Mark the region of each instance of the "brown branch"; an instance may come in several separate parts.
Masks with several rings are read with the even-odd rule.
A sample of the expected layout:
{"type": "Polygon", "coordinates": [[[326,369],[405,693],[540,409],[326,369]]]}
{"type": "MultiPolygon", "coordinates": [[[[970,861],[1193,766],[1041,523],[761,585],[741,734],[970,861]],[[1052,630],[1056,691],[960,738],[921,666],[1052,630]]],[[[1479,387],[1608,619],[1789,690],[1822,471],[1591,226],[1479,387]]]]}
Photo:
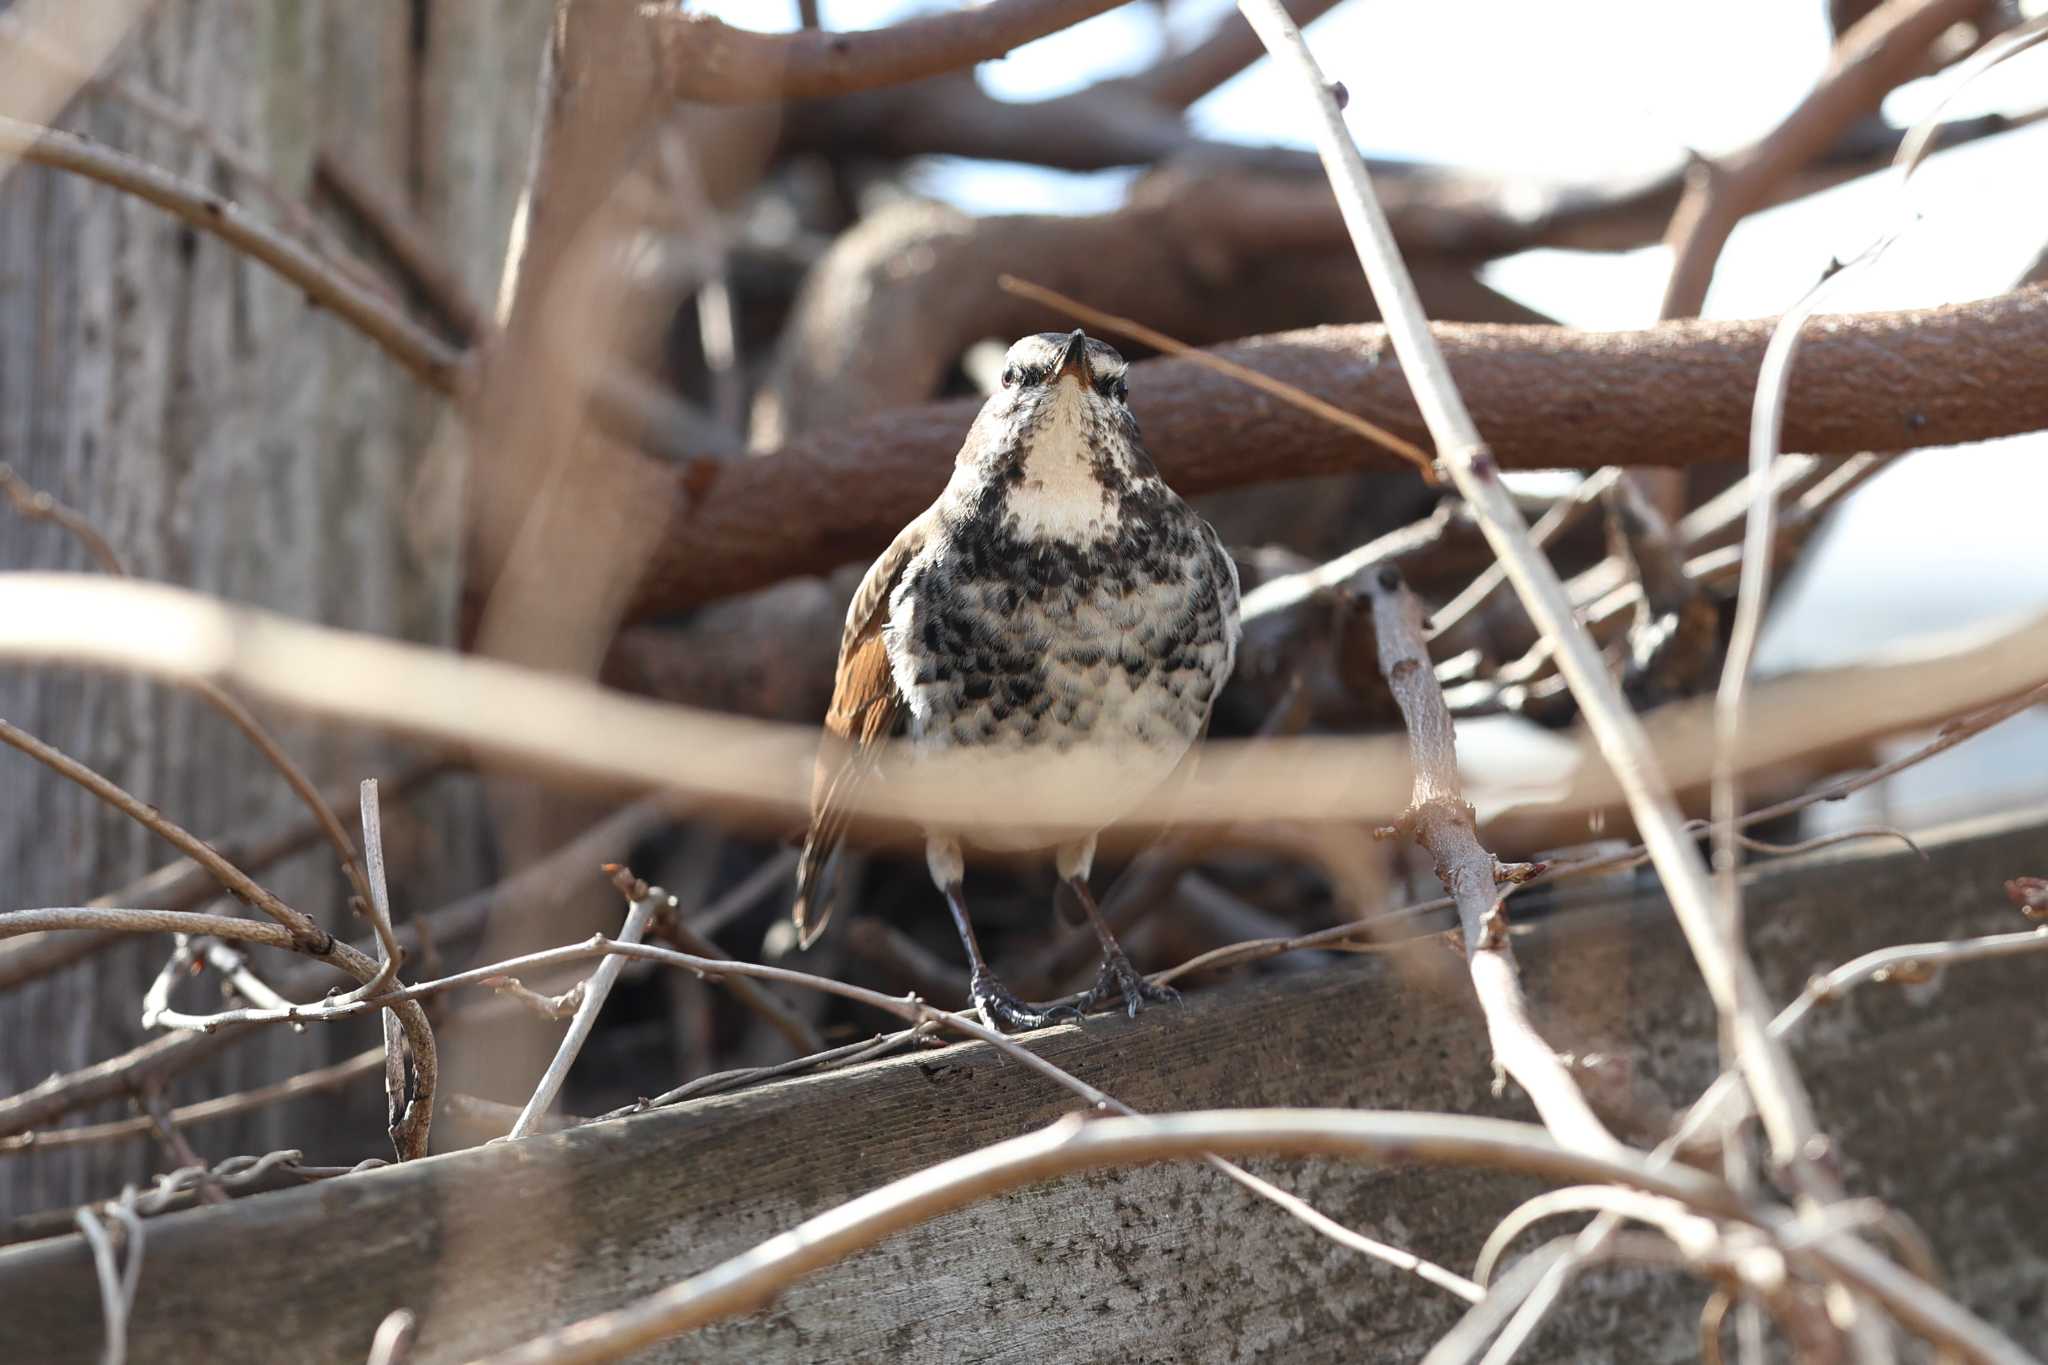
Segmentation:
{"type": "MultiPolygon", "coordinates": [[[[381,1045],[326,1067],[301,1073],[267,1086],[178,1107],[167,1115],[174,1124],[185,1126],[213,1119],[229,1117],[342,1086],[382,1069],[385,1053],[381,1045]]],[[[0,1155],[100,1143],[147,1135],[152,1130],[152,1117],[145,1116],[50,1131],[21,1133],[0,1139],[0,1155]]]]}
{"type": "MultiPolygon", "coordinates": [[[[1751,386],[1773,323],[1765,320],[1722,323],[1680,322],[1632,333],[1598,334],[1560,328],[1440,324],[1433,329],[1499,465],[1509,469],[1589,468],[1610,465],[1689,466],[1737,459],[1746,448],[1751,386]]],[[[979,403],[960,400],[905,409],[796,438],[769,458],[718,466],[707,483],[646,461],[648,482],[669,489],[668,533],[658,536],[629,614],[639,618],[682,609],[873,555],[940,490],[979,403]]],[[[1786,445],[1820,455],[1957,444],[2048,427],[2048,368],[2032,362],[2048,348],[2048,291],[2034,288],[1984,301],[1917,311],[1833,317],[1813,323],[1787,416],[1786,445]]],[[[1349,434],[1219,379],[1188,361],[1163,358],[1133,366],[1131,402],[1163,475],[1182,493],[1197,494],[1277,479],[1406,466],[1349,434]]],[[[1420,444],[1427,442],[1401,369],[1388,351],[1382,326],[1359,325],[1285,334],[1217,348],[1218,354],[1308,391],[1420,444]]],[[[649,516],[643,499],[615,515],[649,516]]]]}
{"type": "MultiPolygon", "coordinates": [[[[188,685],[192,691],[232,723],[284,779],[313,816],[339,856],[343,871],[357,895],[368,900],[371,890],[358,859],[354,843],[334,811],[302,769],[244,705],[211,681],[197,680],[188,685]]],[[[131,576],[111,544],[86,516],[56,501],[51,495],[31,488],[6,466],[0,464],[0,487],[23,516],[56,524],[81,541],[106,572],[118,578],[131,576]]]]}
{"type": "Polygon", "coordinates": [[[462,368],[462,357],[400,312],[388,300],[362,286],[307,245],[258,220],[240,206],[205,188],[76,134],[0,118],[0,153],[84,176],[150,202],[197,229],[215,236],[263,265],[303,293],[310,304],[326,308],[381,348],[388,356],[429,387],[444,394],[455,391],[462,368]]]}
{"type": "MultiPolygon", "coordinates": [[[[810,1023],[775,995],[743,977],[729,976],[721,981],[741,1004],[759,1016],[801,1056],[823,1051],[824,1044],[810,1023]]],[[[658,919],[649,937],[670,942],[680,949],[705,959],[729,961],[730,957],[707,938],[687,919],[672,911],[658,919]]]]}
{"type": "MultiPolygon", "coordinates": [[[[1265,55],[1264,49],[1247,23],[1233,10],[1218,20],[1215,29],[1196,46],[1156,63],[1153,67],[1123,83],[1161,106],[1184,109],[1220,86],[1265,55]]],[[[1340,0],[1286,0],[1285,8],[1297,25],[1305,27],[1337,4],[1340,0]]]]}
{"type": "Polygon", "coordinates": [[[1424,643],[1420,606],[1392,567],[1382,570],[1368,589],[1381,669],[1406,722],[1414,773],[1414,796],[1401,824],[1435,860],[1437,876],[1456,902],[1473,989],[1484,1014],[1497,1065],[1523,1086],[1552,1135],[1566,1148],[1594,1154],[1613,1154],[1620,1145],[1594,1115],[1563,1062],[1539,1034],[1529,1016],[1509,938],[1503,886],[1510,885],[1493,855],[1479,843],[1472,812],[1464,799],[1458,773],[1454,729],[1424,643]]]}
{"type": "MultiPolygon", "coordinates": [[[[480,936],[488,919],[503,905],[558,899],[602,862],[624,855],[634,843],[669,818],[657,807],[639,803],[607,818],[511,878],[419,917],[397,929],[401,945],[417,944],[423,929],[442,942],[480,936]]],[[[182,1032],[153,1040],[119,1056],[49,1079],[18,1095],[0,1099],[0,1137],[29,1132],[88,1105],[138,1092],[149,1081],[179,1074],[235,1042],[252,1037],[256,1029],[223,1029],[212,1033],[182,1032]]],[[[280,980],[280,990],[291,996],[306,996],[327,988],[333,979],[330,967],[308,962],[280,980]]],[[[374,937],[358,946],[374,948],[374,937]]]]}
{"type": "Polygon", "coordinates": [[[485,333],[491,323],[456,271],[395,189],[364,173],[333,147],[322,147],[313,163],[316,182],[324,185],[369,230],[412,285],[440,317],[458,342],[471,343],[485,333]]]}
{"type": "Polygon", "coordinates": [[[1270,395],[1329,424],[1351,432],[1417,467],[1428,481],[1436,482],[1433,459],[1416,445],[1360,417],[1272,376],[1188,345],[1134,319],[1109,314],[1032,281],[1005,274],[998,277],[998,288],[1060,311],[1085,324],[1114,335],[1128,337],[1164,354],[1180,356],[1226,377],[1270,395]]]}
{"type": "MultiPolygon", "coordinates": [[[[179,858],[112,892],[88,902],[90,908],[134,907],[189,912],[219,895],[219,884],[210,873],[189,859],[179,858]]],[[[0,992],[53,972],[120,940],[119,934],[66,933],[26,935],[0,945],[0,992]]],[[[310,818],[258,841],[217,841],[213,847],[237,866],[252,874],[317,845],[324,829],[317,819],[310,818]]],[[[394,793],[410,793],[448,768],[439,760],[414,767],[393,782],[394,793]]],[[[339,803],[322,798],[330,807],[339,803]]]]}
{"type": "Polygon", "coordinates": [[[46,522],[62,529],[76,539],[103,571],[118,577],[128,576],[122,560],[111,544],[85,516],[24,481],[8,465],[0,464],[0,488],[19,515],[27,520],[46,522]]]}
{"type": "Polygon", "coordinates": [[[1661,318],[1695,317],[1704,302],[1720,252],[1739,221],[1767,204],[1776,186],[1821,155],[1860,118],[1877,110],[1889,91],[1922,72],[1930,47],[1952,25],[1972,19],[1983,9],[1983,0],[1890,0],[1842,34],[1831,57],[1828,71],[1795,109],[1772,132],[1747,149],[1694,175],[1666,234],[1675,258],[1660,310],[1661,318]]]}
{"type": "MultiPolygon", "coordinates": [[[[880,209],[834,241],[807,274],[754,411],[753,442],[757,448],[934,396],[975,342],[1073,324],[1060,303],[988,287],[1003,272],[1028,278],[1201,345],[1313,323],[1372,321],[1378,316],[1369,291],[1350,268],[1334,203],[1320,181],[1183,162],[1172,162],[1135,186],[1127,201],[1111,212],[1086,215],[968,215],[941,204],[910,200],[880,209]],[[1131,242],[1145,242],[1145,270],[1128,269],[1131,242]],[[886,349],[862,343],[874,334],[896,338],[886,349]],[[913,273],[900,268],[913,255],[921,264],[913,273]]],[[[1425,273],[1424,298],[1449,321],[1537,322],[1546,320],[1479,285],[1467,267],[1449,263],[1425,273]]]]}
{"type": "MultiPolygon", "coordinates": [[[[158,835],[208,871],[236,898],[269,916],[285,933],[288,947],[336,967],[363,983],[384,980],[378,963],[319,927],[311,918],[282,901],[215,850],[102,775],[1,719],[0,740],[36,759],[158,835]]],[[[437,1069],[433,1035],[425,1014],[414,1004],[396,1011],[413,1059],[413,1092],[404,1118],[403,1137],[393,1132],[401,1160],[426,1153],[437,1069]]],[[[194,924],[209,917],[175,915],[171,918],[194,924]]],[[[219,927],[171,930],[220,933],[219,927]]],[[[113,923],[84,927],[121,928],[113,923]]]]}
{"type": "Polygon", "coordinates": [[[1123,0],[993,0],[979,7],[912,18],[882,29],[840,32],[808,30],[774,36],[736,28],[711,17],[664,8],[646,10],[647,39],[656,46],[666,93],[674,98],[705,102],[819,99],[919,80],[999,57],[1013,49],[1115,7],[1123,0]]]}

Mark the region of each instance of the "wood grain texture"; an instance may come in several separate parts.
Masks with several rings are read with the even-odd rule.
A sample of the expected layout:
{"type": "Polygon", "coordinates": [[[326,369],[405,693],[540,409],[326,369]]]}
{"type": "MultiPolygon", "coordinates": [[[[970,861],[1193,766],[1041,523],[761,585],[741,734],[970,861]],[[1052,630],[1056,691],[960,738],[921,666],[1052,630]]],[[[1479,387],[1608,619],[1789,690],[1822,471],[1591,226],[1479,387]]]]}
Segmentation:
{"type": "MultiPolygon", "coordinates": [[[[22,166],[0,186],[0,457],[32,483],[87,513],[138,573],[313,619],[435,644],[452,641],[457,564],[453,520],[419,495],[426,442],[440,404],[360,338],[265,271],[148,205],[56,171],[22,166]]],[[[414,190],[451,254],[492,256],[507,233],[512,186],[467,171],[491,147],[505,165],[521,165],[535,84],[502,78],[508,43],[536,62],[545,22],[476,0],[435,5],[497,43],[416,43],[411,6],[221,0],[160,0],[108,70],[193,111],[253,157],[287,193],[307,195],[317,147],[331,139],[368,172],[414,190]],[[468,149],[452,174],[443,156],[415,180],[415,147],[468,149]],[[421,85],[463,90],[464,100],[419,112],[421,85]]],[[[146,682],[49,668],[0,672],[0,714],[90,763],[208,839],[276,827],[300,809],[275,774],[216,716],[190,699],[146,682]]],[[[166,856],[144,832],[23,759],[0,762],[0,878],[10,907],[73,902],[126,883],[166,856]]],[[[0,1000],[0,1095],[126,1050],[139,1041],[139,1000],[166,947],[138,940],[0,1000]]],[[[405,906],[481,881],[473,804],[437,800],[422,825],[419,806],[390,812],[395,887],[405,906]]],[[[116,100],[88,91],[58,122],[249,204],[263,202],[190,138],[151,123],[116,100]]],[[[0,1213],[108,1194],[142,1173],[148,1149],[129,1144],[28,1158],[0,1166],[0,1213]]],[[[225,1054],[171,1092],[174,1103],[261,1083],[344,1055],[356,1038],[277,1035],[225,1054]]],[[[289,724],[279,738],[324,786],[394,770],[390,746],[289,724]]],[[[87,569],[87,559],[57,531],[0,514],[0,567],[87,569]]],[[[325,852],[278,871],[273,886],[285,899],[335,923],[344,886],[325,852]]],[[[263,1113],[205,1138],[249,1151],[282,1145],[278,1116],[263,1113]]],[[[378,1130],[381,1098],[366,1092],[349,1140],[378,1130]]],[[[86,1117],[126,1115],[120,1100],[86,1117]]]]}
{"type": "MultiPolygon", "coordinates": [[[[934,1052],[154,1221],[130,1351],[151,1362],[361,1361],[380,1317],[402,1304],[422,1315],[421,1363],[449,1362],[655,1289],[899,1175],[1055,1119],[1073,1099],[978,1045],[934,1052]]],[[[1066,1361],[1413,1360],[1456,1316],[1454,1300],[1333,1246],[1198,1165],[1107,1173],[1027,1190],[917,1229],[804,1283],[767,1311],[643,1356],[668,1361],[1066,1361]]],[[[2048,1117],[2048,1018],[2038,1008],[2043,961],[2018,959],[1960,969],[1927,985],[1864,989],[1809,1022],[1797,1050],[1854,1191],[1892,1199],[1927,1232],[1964,1300],[2036,1350],[2048,1345],[2048,1196],[2035,1162],[2048,1117]]],[[[1033,1047],[1137,1107],[1340,1104],[1523,1115],[1520,1101],[1491,1099],[1487,1045],[1455,953],[1433,938],[1399,954],[1300,976],[1242,981],[1130,1022],[1109,1018],[1043,1036],[1033,1047]]],[[[1714,1068],[1713,1015],[1660,899],[1564,906],[1518,942],[1532,1002],[1556,1041],[1618,1058],[1603,1087],[1622,1130],[1697,1092],[1714,1068]]],[[[2048,858],[2047,811],[1936,836],[1925,864],[1909,853],[1824,854],[1773,864],[1751,881],[1751,933],[1769,989],[1784,999],[1815,969],[1886,943],[2014,927],[1999,882],[2048,858]]],[[[1493,1221],[1537,1186],[1529,1179],[1268,1161],[1254,1166],[1357,1228],[1464,1268],[1493,1221]]],[[[1696,1359],[1697,1288],[1679,1277],[1614,1270],[1587,1279],[1527,1360],[1673,1363],[1696,1359]]],[[[100,1340],[94,1283],[84,1249],[70,1238],[0,1251],[8,1355],[57,1362],[93,1360],[100,1340]]]]}

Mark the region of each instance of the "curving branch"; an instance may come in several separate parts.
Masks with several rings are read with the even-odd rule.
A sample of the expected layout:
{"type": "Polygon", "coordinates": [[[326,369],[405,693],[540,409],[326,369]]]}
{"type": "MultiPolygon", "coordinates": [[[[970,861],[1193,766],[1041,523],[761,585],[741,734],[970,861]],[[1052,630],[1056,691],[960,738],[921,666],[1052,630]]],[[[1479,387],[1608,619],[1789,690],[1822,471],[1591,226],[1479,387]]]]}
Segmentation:
{"type": "MultiPolygon", "coordinates": [[[[201,840],[102,775],[1,719],[0,741],[27,754],[164,839],[213,876],[233,897],[269,916],[284,941],[274,942],[344,971],[360,983],[381,983],[386,977],[377,962],[329,933],[304,913],[284,902],[201,840]]],[[[431,1025],[420,1007],[407,1003],[394,1010],[413,1061],[411,1102],[393,1118],[391,1135],[399,1160],[426,1155],[438,1072],[437,1055],[431,1025]]],[[[73,915],[162,914],[173,926],[196,926],[215,917],[169,912],[130,912],[79,908],[73,915]]],[[[120,925],[110,921],[81,923],[78,927],[119,930],[120,925]]],[[[210,929],[177,927],[172,932],[220,932],[218,925],[210,929]]],[[[54,926],[29,923],[20,932],[54,926]]],[[[396,1036],[388,1038],[388,1049],[399,1045],[396,1036]]]]}
{"type": "Polygon", "coordinates": [[[1741,219],[1767,205],[1778,186],[1820,156],[1860,118],[1877,110],[1890,90],[1921,73],[1931,45],[1953,25],[1976,18],[1984,8],[1983,0],[1890,0],[1854,24],[1838,41],[1826,74],[1800,104],[1764,139],[1718,165],[1700,167],[1674,214],[1667,237],[1675,258],[1659,314],[1665,318],[1697,316],[1705,299],[1717,259],[1741,219]]]}
{"type": "MultiPolygon", "coordinates": [[[[872,556],[941,489],[978,402],[957,400],[908,408],[794,439],[771,458],[682,470],[636,461],[632,495],[613,510],[621,535],[651,515],[648,489],[667,489],[666,532],[656,537],[628,615],[639,618],[681,609],[872,556]]],[[[1624,334],[1482,324],[1438,324],[1431,328],[1499,465],[1509,469],[1593,468],[1608,465],[1686,466],[1729,461],[1746,449],[1751,386],[1774,322],[1675,322],[1624,334]]],[[[1786,419],[1786,447],[1823,455],[1956,444],[2048,428],[2048,369],[2034,359],[2048,351],[2048,290],[2036,287],[1986,300],[1931,309],[1832,317],[1813,321],[1786,419]]],[[[1163,475],[1183,493],[1199,494],[1277,479],[1400,467],[1394,458],[1357,437],[1182,360],[1161,359],[1134,366],[1131,400],[1163,475]]],[[[1353,325],[1248,339],[1215,352],[1323,398],[1419,444],[1428,441],[1403,372],[1380,325],[1353,325]]]]}
{"type": "Polygon", "coordinates": [[[816,1217],[740,1255],[618,1310],[597,1314],[482,1360],[481,1365],[595,1365],[709,1323],[759,1309],[804,1276],[903,1229],[1027,1184],[1091,1168],[1224,1154],[1240,1155],[1336,1155],[1382,1163],[1395,1161],[1457,1166],[1502,1166],[1549,1176],[1585,1175],[1681,1200],[1688,1206],[1734,1218],[1782,1226],[1782,1216],[1746,1208],[1719,1181],[1683,1167],[1651,1168],[1641,1156],[1623,1149],[1599,1156],[1569,1152],[1533,1125],[1449,1115],[1274,1109],[1182,1113],[1164,1117],[1066,1118],[1045,1129],[922,1170],[816,1217]]]}
{"type": "MultiPolygon", "coordinates": [[[[1159,105],[1185,109],[1266,55],[1256,35],[1234,10],[1221,17],[1209,36],[1184,52],[1165,58],[1125,83],[1159,105]]],[[[1284,8],[1296,24],[1304,27],[1334,7],[1340,0],[1285,0],[1284,8]]]]}
{"type": "Polygon", "coordinates": [[[666,7],[646,7],[645,14],[666,92],[675,98],[706,102],[819,99],[919,80],[999,57],[1018,47],[1116,7],[1123,0],[995,0],[977,7],[917,17],[877,30],[831,32],[814,29],[771,35],[733,27],[713,18],[666,7]]]}
{"type": "Polygon", "coordinates": [[[422,382],[441,393],[453,392],[462,368],[460,355],[399,311],[388,299],[369,290],[301,242],[264,224],[235,203],[210,190],[75,134],[0,117],[0,153],[87,177],[150,202],[197,229],[216,236],[303,291],[309,303],[326,308],[362,333],[422,382]]]}

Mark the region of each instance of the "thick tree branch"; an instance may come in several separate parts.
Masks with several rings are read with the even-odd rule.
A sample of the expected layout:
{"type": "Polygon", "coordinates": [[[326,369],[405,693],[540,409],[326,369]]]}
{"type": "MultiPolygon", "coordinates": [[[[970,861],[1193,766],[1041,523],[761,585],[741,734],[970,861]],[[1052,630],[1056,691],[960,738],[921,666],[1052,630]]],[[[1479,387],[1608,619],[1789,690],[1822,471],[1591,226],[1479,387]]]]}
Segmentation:
{"type": "Polygon", "coordinates": [[[981,6],[912,18],[878,30],[828,32],[814,29],[771,35],[736,28],[713,18],[666,7],[645,14],[668,95],[703,102],[816,99],[914,81],[1003,56],[1012,49],[1116,7],[1123,0],[994,0],[981,6]]]}
{"type": "MultiPolygon", "coordinates": [[[[1750,391],[1773,320],[1718,323],[1681,322],[1630,333],[1586,333],[1563,328],[1437,324],[1433,332],[1499,465],[1511,469],[1642,465],[1685,466],[1738,459],[1747,446],[1750,391]]],[[[668,531],[657,537],[629,614],[636,618],[681,609],[872,556],[940,490],[979,402],[958,400],[904,409],[798,438],[769,458],[694,470],[647,469],[648,483],[669,488],[668,531]]],[[[1994,299],[1927,310],[1824,318],[1811,323],[1786,423],[1786,447],[1824,455],[1962,443],[2048,428],[2048,305],[2048,291],[2032,288],[1994,299]]],[[[1357,437],[1183,360],[1154,360],[1133,367],[1132,404],[1163,475],[1182,493],[1197,494],[1277,479],[1396,467],[1395,459],[1357,437]]],[[[1308,391],[1420,444],[1429,439],[1382,326],[1356,325],[1249,339],[1216,352],[1308,391]]],[[[638,498],[618,516],[659,515],[638,498]]]]}

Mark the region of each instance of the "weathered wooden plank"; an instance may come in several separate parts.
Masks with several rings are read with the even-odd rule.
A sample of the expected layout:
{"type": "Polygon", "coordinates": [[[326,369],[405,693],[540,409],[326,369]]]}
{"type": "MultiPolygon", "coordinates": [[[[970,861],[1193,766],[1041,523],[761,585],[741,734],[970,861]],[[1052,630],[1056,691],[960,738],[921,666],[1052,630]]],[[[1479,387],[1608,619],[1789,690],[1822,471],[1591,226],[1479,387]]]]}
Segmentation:
{"type": "MultiPolygon", "coordinates": [[[[360,1361],[379,1318],[401,1304],[421,1314],[420,1362],[448,1362],[649,1291],[895,1176],[1049,1121],[1072,1106],[1066,1094],[977,1045],[787,1083],[545,1139],[496,1146],[152,1222],[130,1355],[151,1362],[360,1361]]],[[[1332,1246],[1198,1165],[1117,1172],[1036,1187],[914,1230],[803,1284],[767,1311],[645,1356],[687,1361],[1413,1360],[1458,1312],[1448,1296],[1332,1246]]],[[[1964,1300],[2034,1347],[2048,1346],[2048,1188],[2037,1177],[2048,1095],[2048,1015],[2037,1007],[2048,960],[2020,959],[1959,969],[1928,985],[1866,989],[1811,1021],[1797,1050],[1852,1187],[1896,1202],[1931,1237],[1964,1300]]],[[[1141,1108],[1324,1103],[1520,1114],[1519,1102],[1492,1099],[1485,1045],[1453,954],[1434,941],[1316,973],[1241,982],[1131,1022],[1103,1019],[1035,1041],[1042,1053],[1141,1108]]],[[[1885,850],[1785,860],[1753,876],[1751,930],[1768,984],[1782,998],[1816,969],[1887,943],[2015,927],[1999,881],[2048,864],[2048,811],[1939,835],[1927,860],[1885,850]]],[[[1715,1067],[1711,1011],[1659,899],[1561,908],[1519,941],[1532,999],[1558,1037],[1615,1055],[1644,1114],[1691,1097],[1715,1067]]],[[[1261,1169],[1354,1226],[1458,1267],[1467,1264],[1494,1219],[1536,1187],[1527,1179],[1310,1163],[1261,1163],[1261,1169]]],[[[1698,1288],[1678,1277],[1614,1271],[1588,1279],[1527,1359],[1652,1362],[1694,1359],[1698,1288]]],[[[56,1361],[94,1359],[100,1316],[88,1260],[75,1238],[0,1251],[0,1357],[56,1361]]]]}
{"type": "MultiPolygon", "coordinates": [[[[457,501],[422,506],[423,446],[443,403],[271,273],[141,201],[50,169],[24,165],[0,184],[0,462],[89,515],[122,551],[133,571],[304,617],[430,643],[455,639],[457,501]]],[[[252,156],[287,193],[306,195],[321,144],[344,144],[366,169],[405,186],[414,141],[459,143],[474,157],[522,162],[537,92],[532,79],[498,80],[507,53],[481,44],[523,44],[535,64],[547,6],[465,5],[475,43],[435,50],[433,75],[464,95],[416,110],[419,74],[408,65],[417,6],[339,1],[165,0],[149,6],[108,72],[187,108],[252,156]]],[[[280,779],[227,724],[191,698],[127,677],[14,667],[0,672],[0,713],[111,776],[206,838],[275,827],[299,809],[280,779]]],[[[0,764],[0,881],[8,908],[74,903],[124,884],[165,859],[166,847],[80,790],[10,752],[0,764]]],[[[162,943],[135,941],[0,999],[0,1094],[132,1048],[142,993],[164,958],[162,943]]],[[[404,904],[433,903],[440,890],[477,885],[482,850],[477,799],[441,791],[413,837],[420,806],[389,809],[392,882],[404,904]]],[[[155,123],[103,93],[83,92],[60,123],[268,211],[264,199],[187,135],[155,123]]],[[[0,1165],[0,1217],[101,1194],[143,1174],[147,1148],[126,1144],[42,1153],[0,1165]]],[[[280,1033],[225,1053],[172,1090],[173,1102],[248,1087],[330,1060],[360,1043],[341,1031],[317,1037],[280,1033]]],[[[284,744],[328,790],[393,768],[387,744],[278,721],[284,744]]],[[[465,212],[437,217],[439,240],[455,259],[496,256],[507,234],[513,198],[502,177],[468,192],[465,212]]],[[[61,533],[0,512],[0,566],[87,568],[86,556],[61,533]]],[[[333,858],[324,853],[265,876],[278,894],[316,916],[346,915],[333,858]]],[[[273,1147],[288,1139],[275,1114],[262,1112],[214,1131],[223,1141],[273,1147]]],[[[374,1124],[384,1103],[374,1083],[352,1096],[374,1124]]],[[[461,448],[449,444],[442,473],[459,488],[461,448]]],[[[125,1103],[85,1117],[121,1116],[125,1103]]]]}

